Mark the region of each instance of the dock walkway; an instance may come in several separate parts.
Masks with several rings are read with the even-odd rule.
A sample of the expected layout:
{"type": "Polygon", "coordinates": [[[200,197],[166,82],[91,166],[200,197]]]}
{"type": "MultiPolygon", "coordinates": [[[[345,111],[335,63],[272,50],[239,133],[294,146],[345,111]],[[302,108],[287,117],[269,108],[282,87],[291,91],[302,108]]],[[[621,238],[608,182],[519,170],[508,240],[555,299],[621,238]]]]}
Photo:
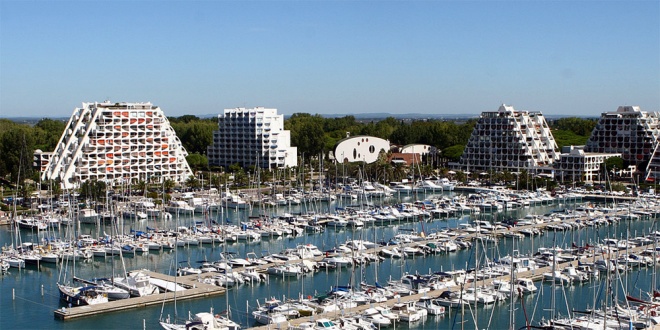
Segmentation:
{"type": "MultiPolygon", "coordinates": [[[[358,315],[367,309],[376,306],[386,306],[390,307],[399,302],[417,301],[423,297],[438,298],[443,291],[456,291],[460,290],[460,285],[456,285],[440,290],[432,290],[427,292],[404,296],[379,303],[374,303],[362,305],[346,310],[317,314],[312,316],[299,318],[288,320],[288,323],[273,324],[254,327],[249,328],[255,330],[278,329],[287,329],[288,326],[296,326],[304,322],[312,322],[316,319],[323,318],[333,319],[353,315],[358,315]]],[[[554,266],[548,266],[537,269],[514,274],[516,278],[528,278],[535,282],[542,281],[544,273],[552,272],[554,266]]],[[[468,283],[465,287],[475,286],[480,287],[491,285],[494,280],[509,281],[512,275],[504,275],[502,276],[468,283]]],[[[568,266],[577,266],[578,260],[556,264],[555,269],[562,269],[568,266]]],[[[647,245],[628,250],[629,253],[635,253],[640,252],[648,248],[647,245]]],[[[580,262],[590,262],[591,260],[587,258],[581,258],[580,262]]],[[[660,325],[652,328],[660,330],[660,325]]],[[[451,312],[450,307],[447,312],[451,312]]]]}
{"type": "MultiPolygon", "coordinates": [[[[65,320],[142,307],[174,301],[175,297],[175,292],[169,292],[149,296],[126,299],[96,305],[67,308],[61,308],[54,311],[55,317],[65,320]]],[[[199,280],[212,277],[216,273],[204,273],[176,277],[176,282],[180,285],[190,288],[184,291],[176,292],[176,300],[183,300],[207,297],[223,294],[227,291],[222,287],[204,283],[199,280]]],[[[552,223],[537,224],[510,228],[490,233],[494,236],[500,236],[505,232],[519,232],[524,229],[531,228],[543,229],[552,223]]],[[[542,274],[551,270],[543,268],[532,271],[518,274],[519,277],[528,277],[535,281],[542,278],[542,274]]],[[[383,303],[389,305],[395,303],[399,300],[404,301],[418,299],[424,295],[432,296],[431,292],[403,297],[383,303]]],[[[150,271],[144,270],[142,271],[155,278],[175,282],[175,277],[150,271]]],[[[410,246],[429,243],[435,239],[427,239],[411,243],[401,244],[397,246],[410,246]]],[[[359,251],[363,253],[373,253],[378,254],[385,246],[380,246],[375,248],[359,251]]],[[[276,265],[272,263],[253,267],[259,272],[266,272],[268,267],[276,265]]],[[[588,217],[563,220],[562,223],[570,223],[587,220],[588,217]]],[[[464,233],[463,239],[473,239],[482,234],[470,233],[464,233]]],[[[351,312],[359,312],[369,307],[368,305],[355,307],[351,312]]],[[[624,217],[629,213],[621,212],[608,214],[608,216],[617,216],[624,217]]],[[[310,318],[292,319],[291,324],[298,324],[310,318]]],[[[322,260],[325,256],[320,256],[305,260],[318,261],[322,260]]],[[[234,271],[241,271],[243,267],[233,268],[234,271]]],[[[303,260],[292,260],[291,263],[298,263],[303,260]]],[[[495,279],[489,279],[485,281],[486,285],[495,279]]],[[[508,280],[508,275],[501,279],[508,280]]],[[[653,217],[658,215],[654,212],[653,217]]]]}
{"type": "MultiPolygon", "coordinates": [[[[66,320],[125,310],[144,307],[174,301],[175,297],[177,301],[184,300],[207,297],[223,294],[227,291],[222,287],[204,283],[197,281],[198,275],[193,276],[181,276],[176,279],[176,283],[180,285],[189,288],[183,291],[170,292],[140,297],[134,297],[100,304],[74,307],[70,308],[61,308],[54,311],[54,316],[59,319],[66,320]]],[[[154,278],[161,279],[166,281],[175,282],[175,277],[146,270],[141,271],[154,278]]]]}

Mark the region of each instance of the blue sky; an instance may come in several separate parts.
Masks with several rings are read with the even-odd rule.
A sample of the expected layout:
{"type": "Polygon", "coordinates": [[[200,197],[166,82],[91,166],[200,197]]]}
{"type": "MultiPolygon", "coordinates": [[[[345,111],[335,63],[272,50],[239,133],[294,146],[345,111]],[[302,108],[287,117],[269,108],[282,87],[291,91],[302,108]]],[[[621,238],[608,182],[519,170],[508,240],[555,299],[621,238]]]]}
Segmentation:
{"type": "Polygon", "coordinates": [[[660,1],[22,1],[0,0],[0,117],[23,116],[67,116],[83,102],[104,101],[151,102],[160,106],[168,116],[214,114],[225,108],[262,106],[278,108],[281,113],[346,114],[384,112],[388,113],[471,114],[496,110],[501,103],[511,104],[518,109],[541,111],[547,115],[597,116],[604,111],[614,111],[620,105],[638,105],[648,111],[660,111],[660,1]]]}

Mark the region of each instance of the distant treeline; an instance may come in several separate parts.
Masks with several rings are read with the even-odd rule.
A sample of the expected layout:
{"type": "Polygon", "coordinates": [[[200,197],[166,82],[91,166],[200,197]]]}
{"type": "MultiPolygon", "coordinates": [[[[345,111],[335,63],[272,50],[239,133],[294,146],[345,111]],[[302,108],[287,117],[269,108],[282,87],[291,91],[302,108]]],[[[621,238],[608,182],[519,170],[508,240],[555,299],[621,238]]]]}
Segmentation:
{"type": "MultiPolygon", "coordinates": [[[[303,113],[298,113],[285,120],[285,129],[291,131],[292,145],[297,147],[299,155],[313,156],[326,155],[333,150],[337,143],[348,135],[369,135],[389,140],[393,144],[402,145],[418,143],[436,146],[445,160],[457,160],[462,153],[477,120],[473,119],[461,122],[431,119],[419,120],[403,120],[392,117],[366,122],[357,120],[354,116],[329,118],[303,113]]],[[[53,152],[66,124],[63,120],[42,119],[32,126],[0,118],[0,178],[14,182],[19,178],[39,179],[32,168],[33,154],[36,149],[53,152]]],[[[188,160],[191,166],[198,169],[208,169],[206,154],[207,146],[212,144],[213,131],[217,129],[217,118],[202,118],[192,115],[179,117],[168,117],[169,121],[183,145],[189,153],[188,160]]],[[[595,119],[572,118],[550,119],[549,124],[560,148],[565,145],[580,145],[585,143],[596,123],[595,119]]]]}

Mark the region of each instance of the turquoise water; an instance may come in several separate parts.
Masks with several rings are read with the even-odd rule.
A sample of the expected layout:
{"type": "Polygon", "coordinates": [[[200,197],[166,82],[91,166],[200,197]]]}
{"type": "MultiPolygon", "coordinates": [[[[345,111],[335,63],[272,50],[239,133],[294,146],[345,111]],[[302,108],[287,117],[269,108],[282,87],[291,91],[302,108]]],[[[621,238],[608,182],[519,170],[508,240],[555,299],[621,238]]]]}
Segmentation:
{"type": "MultiPolygon", "coordinates": [[[[333,285],[346,285],[363,281],[371,283],[400,277],[403,272],[426,272],[463,268],[470,262],[473,267],[473,251],[465,250],[449,254],[402,260],[386,260],[381,263],[340,271],[323,271],[312,276],[284,280],[272,277],[268,285],[242,286],[230,289],[225,296],[172,303],[62,322],[54,318],[53,311],[61,307],[56,284],[61,271],[59,266],[43,264],[39,267],[29,265],[23,270],[10,269],[10,273],[0,277],[0,329],[28,328],[33,329],[101,329],[136,328],[159,329],[158,319],[163,315],[187,317],[188,312],[195,313],[208,310],[223,311],[230,305],[232,312],[232,318],[246,327],[255,325],[249,314],[259,301],[272,297],[296,297],[300,294],[309,295],[326,291],[333,285]],[[12,290],[16,296],[12,300],[12,290]]],[[[429,232],[471,221],[469,216],[423,223],[409,223],[386,227],[370,227],[360,230],[327,230],[320,234],[270,240],[250,244],[240,243],[217,246],[204,245],[199,247],[181,248],[176,252],[159,252],[123,258],[127,270],[146,268],[160,272],[173,274],[177,262],[188,262],[195,267],[203,260],[216,260],[221,251],[232,251],[244,256],[246,252],[271,253],[303,243],[313,243],[324,251],[348,239],[385,240],[406,228],[429,232]]],[[[652,220],[631,222],[622,222],[618,225],[558,233],[548,233],[533,240],[524,239],[515,248],[522,253],[528,253],[540,246],[558,245],[568,248],[573,241],[581,245],[608,237],[625,237],[627,230],[632,235],[646,233],[656,226],[652,220]]],[[[593,282],[555,290],[557,312],[565,314],[567,310],[580,310],[591,306],[602,294],[602,284],[593,282]]],[[[516,327],[521,328],[525,323],[525,314],[537,322],[542,316],[548,319],[552,288],[543,284],[543,293],[525,297],[515,305],[516,327]]],[[[453,311],[442,317],[429,316],[424,322],[410,326],[415,329],[460,328],[474,329],[473,313],[465,309],[465,322],[461,323],[461,311],[453,311]]],[[[121,260],[117,257],[76,263],[76,277],[106,277],[122,269],[121,260]]],[[[509,328],[509,302],[503,302],[494,306],[477,309],[478,327],[496,329],[509,328]]],[[[651,288],[651,268],[626,273],[619,286],[627,286],[630,292],[638,296],[651,288]]],[[[123,230],[144,229],[145,225],[172,228],[178,225],[189,225],[202,218],[180,218],[165,222],[137,223],[130,221],[123,225],[123,230]]],[[[503,239],[497,243],[481,247],[480,254],[484,253],[492,258],[511,254],[511,240],[503,239]]],[[[511,214],[477,215],[477,219],[519,217],[528,212],[542,214],[562,206],[552,205],[519,210],[511,214]]],[[[8,227],[0,228],[0,244],[5,245],[16,239],[8,227]]],[[[230,218],[235,224],[249,215],[242,212],[214,215],[215,219],[230,218]]],[[[42,237],[28,231],[21,231],[20,240],[38,242],[42,237]]],[[[98,229],[83,225],[82,233],[111,232],[110,227],[98,229]]],[[[299,212],[300,208],[292,208],[284,211],[299,212]]]]}

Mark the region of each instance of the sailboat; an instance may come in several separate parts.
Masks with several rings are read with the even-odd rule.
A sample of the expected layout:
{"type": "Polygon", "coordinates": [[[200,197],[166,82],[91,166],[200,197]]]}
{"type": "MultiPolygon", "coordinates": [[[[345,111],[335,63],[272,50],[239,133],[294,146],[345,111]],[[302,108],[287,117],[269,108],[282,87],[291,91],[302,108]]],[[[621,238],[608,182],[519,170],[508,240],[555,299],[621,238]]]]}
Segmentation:
{"type": "MultiPolygon", "coordinates": [[[[109,301],[107,294],[103,293],[99,287],[95,285],[81,286],[75,286],[67,284],[64,281],[60,282],[58,281],[57,285],[60,293],[60,299],[70,305],[68,306],[79,306],[101,304],[109,301]]],[[[73,267],[73,278],[75,278],[75,258],[72,259],[73,267]]],[[[68,264],[68,260],[62,266],[61,270],[66,270],[68,264]]],[[[60,275],[61,278],[66,278],[66,271],[64,276],[60,275]]]]}
{"type": "Polygon", "coordinates": [[[96,287],[95,291],[104,295],[107,296],[108,301],[112,301],[117,300],[126,299],[130,298],[130,293],[126,290],[113,285],[110,279],[104,278],[98,279],[86,280],[78,278],[74,278],[74,281],[80,282],[92,286],[96,287]]]}
{"type": "MultiPolygon", "coordinates": [[[[198,313],[193,316],[189,315],[188,320],[181,322],[176,322],[177,316],[176,308],[177,298],[177,290],[173,290],[174,294],[174,321],[171,320],[169,315],[164,320],[162,315],[163,309],[161,311],[161,315],[159,319],[159,323],[163,329],[170,330],[225,330],[240,330],[242,326],[228,318],[231,314],[228,303],[227,306],[226,316],[219,314],[214,314],[212,307],[209,312],[202,312],[198,313]]],[[[175,239],[174,245],[175,249],[178,249],[178,235],[175,239]]],[[[175,250],[175,258],[174,262],[178,265],[178,254],[175,250]]],[[[180,277],[176,276],[175,279],[174,286],[178,287],[177,279],[180,277]]],[[[164,309],[165,302],[163,300],[163,307],[164,309]]]]}
{"type": "Polygon", "coordinates": [[[93,305],[108,302],[108,296],[100,291],[98,286],[94,285],[90,286],[79,286],[81,287],[66,285],[58,283],[58,288],[60,292],[60,299],[74,306],[93,305]]]}
{"type": "Polygon", "coordinates": [[[113,280],[114,285],[125,290],[129,291],[130,295],[134,297],[138,297],[156,294],[160,293],[159,288],[150,282],[150,276],[140,271],[127,272],[125,277],[115,277],[113,280]]]}
{"type": "Polygon", "coordinates": [[[211,308],[210,312],[200,312],[191,317],[183,323],[174,323],[170,322],[169,317],[164,321],[160,321],[160,325],[167,330],[179,330],[177,329],[186,330],[240,330],[241,326],[224,315],[218,314],[213,315],[213,309],[211,308]]]}

